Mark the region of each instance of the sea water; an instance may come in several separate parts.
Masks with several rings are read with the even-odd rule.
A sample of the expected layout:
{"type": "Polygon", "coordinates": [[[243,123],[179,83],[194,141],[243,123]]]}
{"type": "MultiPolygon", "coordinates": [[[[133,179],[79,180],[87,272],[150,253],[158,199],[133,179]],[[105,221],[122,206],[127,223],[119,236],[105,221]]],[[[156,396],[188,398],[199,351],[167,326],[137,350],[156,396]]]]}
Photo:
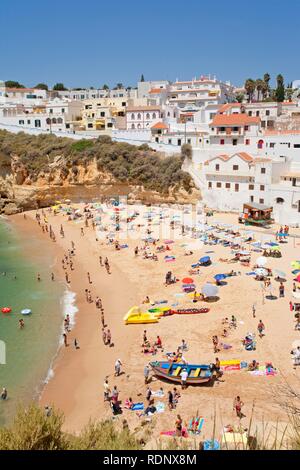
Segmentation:
{"type": "Polygon", "coordinates": [[[12,312],[4,315],[0,310],[0,337],[2,349],[0,356],[0,388],[6,387],[8,391],[8,399],[4,401],[0,400],[0,425],[9,424],[19,404],[26,404],[31,400],[37,398],[45,382],[49,380],[52,374],[51,364],[57,352],[61,339],[61,331],[63,320],[63,315],[71,309],[75,314],[74,300],[74,294],[67,292],[63,283],[51,280],[51,272],[55,263],[54,251],[49,248],[49,242],[31,236],[30,238],[16,232],[15,228],[4,220],[0,218],[0,309],[4,307],[10,307],[12,312]],[[20,313],[23,308],[31,308],[32,314],[25,316],[20,313]],[[25,323],[24,329],[19,329],[19,321],[22,317],[25,323]],[[6,352],[5,364],[1,364],[3,360],[3,348],[6,352]],[[41,281],[37,282],[37,272],[41,277],[41,281]]]}

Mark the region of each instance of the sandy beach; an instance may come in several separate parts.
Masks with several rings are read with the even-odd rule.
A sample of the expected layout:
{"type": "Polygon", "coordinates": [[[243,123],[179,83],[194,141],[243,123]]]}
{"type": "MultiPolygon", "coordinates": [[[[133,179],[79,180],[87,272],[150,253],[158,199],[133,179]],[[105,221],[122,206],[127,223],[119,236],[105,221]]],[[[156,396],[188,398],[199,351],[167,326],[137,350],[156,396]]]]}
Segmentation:
{"type": "MultiPolygon", "coordinates": [[[[247,275],[261,253],[255,252],[250,244],[243,243],[243,248],[251,250],[250,267],[219,261],[232,258],[231,249],[220,245],[197,245],[189,232],[179,237],[180,228],[175,228],[177,235],[168,252],[157,253],[158,261],[143,258],[142,253],[135,257],[134,248],[145,244],[141,239],[127,238],[119,242],[129,246],[116,251],[114,244],[107,244],[106,233],[101,235],[91,223],[86,228],[83,217],[70,221],[64,211],[58,210],[56,215],[45,209],[46,223],[52,227],[56,237],[55,244],[50,240],[48,232],[43,232],[36,221],[36,211],[10,217],[18,229],[47,238],[56,251],[57,262],[54,269],[56,281],[64,279],[67,270],[70,280],[67,288],[76,293],[77,316],[75,326],[68,335],[68,347],[62,346],[54,363],[54,376],[44,388],[40,399],[41,405],[51,405],[62,410],[66,417],[65,430],[77,432],[91,419],[111,418],[112,414],[109,404],[103,400],[103,382],[107,376],[110,388],[117,384],[121,403],[130,397],[136,402],[145,402],[144,366],[151,360],[166,360],[165,353],[175,351],[184,338],[190,347],[184,356],[188,363],[213,363],[218,356],[221,361],[234,360],[250,362],[254,359],[262,365],[270,361],[276,369],[276,374],[271,376],[255,376],[245,370],[225,371],[222,379],[208,386],[190,387],[182,391],[176,409],[169,411],[167,404],[167,392],[173,389],[173,384],[159,381],[153,377],[150,386],[153,392],[163,387],[165,396],[156,400],[165,403],[165,412],[152,415],[153,434],[158,438],[160,431],[173,429],[177,413],[181,415],[185,424],[195,415],[205,418],[202,437],[211,438],[214,428],[217,439],[224,425],[238,425],[239,421],[233,409],[233,400],[239,394],[244,403],[242,423],[246,428],[253,413],[253,426],[261,428],[264,422],[274,427],[278,420],[283,427],[289,419],[280,403],[286,400],[281,388],[286,383],[293,387],[299,386],[299,368],[294,368],[290,352],[295,341],[299,339],[299,331],[295,331],[294,313],[289,310],[289,300],[295,301],[292,296],[293,276],[290,262],[299,259],[300,239],[290,236],[287,243],[281,243],[282,258],[268,258],[267,267],[273,270],[278,269],[286,273],[285,297],[278,298],[279,283],[272,279],[275,299],[269,300],[263,292],[260,282],[247,275]],[[192,297],[182,296],[181,281],[166,287],[164,281],[168,269],[180,280],[189,275],[191,265],[207,254],[213,259],[210,266],[200,268],[200,274],[192,275],[198,292],[206,281],[213,282],[215,274],[236,271],[241,274],[226,279],[226,284],[219,287],[218,302],[192,302],[192,297]],[[167,300],[169,305],[178,304],[183,307],[208,306],[209,313],[191,315],[175,315],[162,318],[155,324],[124,325],[123,317],[132,306],[141,305],[147,295],[151,301],[167,300]],[[105,322],[111,330],[113,347],[103,345],[100,312],[94,304],[86,302],[85,289],[90,289],[93,300],[100,296],[104,308],[105,322]],[[164,350],[153,356],[141,352],[144,329],[151,343],[160,335],[164,350]],[[71,247],[71,241],[75,243],[74,270],[63,269],[61,260],[71,247]],[[237,328],[229,330],[229,336],[222,339],[222,318],[237,317],[237,328]],[[257,348],[253,351],[246,351],[241,341],[248,332],[256,333],[257,348]],[[217,334],[220,341],[231,346],[214,354],[212,336],[217,334]],[[123,375],[114,378],[114,362],[119,358],[122,362],[123,375]],[[265,336],[260,339],[257,334],[257,324],[261,318],[265,326],[265,336]],[[100,265],[99,256],[108,257],[111,275],[100,265]],[[165,255],[175,256],[175,261],[165,262],[165,255]],[[75,349],[73,342],[76,337],[80,349],[75,349]],[[252,314],[253,303],[256,310],[256,319],[252,314]],[[64,237],[60,236],[61,224],[64,231],[64,237]],[[89,271],[91,282],[87,281],[89,271]]],[[[237,226],[237,214],[218,214],[207,219],[210,226],[220,221],[237,226]]],[[[143,238],[146,229],[153,230],[153,226],[141,217],[134,221],[134,233],[143,238]]],[[[124,410],[120,419],[126,419],[133,430],[142,421],[134,411],[124,410]]],[[[260,228],[249,228],[256,240],[275,240],[275,236],[260,228]]],[[[101,216],[103,225],[112,224],[109,212],[101,216]]],[[[161,222],[170,227],[170,217],[161,222]]],[[[83,203],[75,207],[83,214],[83,203]]],[[[300,236],[299,229],[294,229],[291,234],[300,236]]],[[[155,245],[163,245],[163,237],[155,245]]],[[[272,233],[279,227],[273,226],[272,233]]]]}

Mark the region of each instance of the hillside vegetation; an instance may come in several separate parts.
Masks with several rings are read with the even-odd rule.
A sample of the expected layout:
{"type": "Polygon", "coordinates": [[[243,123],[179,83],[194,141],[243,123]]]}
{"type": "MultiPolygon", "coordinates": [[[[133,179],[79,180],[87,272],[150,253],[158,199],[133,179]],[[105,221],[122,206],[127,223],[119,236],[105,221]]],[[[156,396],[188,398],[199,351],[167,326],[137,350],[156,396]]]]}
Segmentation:
{"type": "Polygon", "coordinates": [[[59,157],[63,157],[64,166],[63,171],[65,177],[78,174],[79,167],[87,167],[92,161],[96,161],[98,170],[110,174],[119,182],[142,186],[147,190],[153,190],[163,194],[171,189],[175,191],[181,188],[190,193],[194,187],[192,179],[188,173],[182,171],[183,155],[165,157],[151,149],[147,145],[135,146],[125,143],[114,142],[107,136],[102,136],[94,140],[83,140],[77,141],[67,138],[61,138],[51,134],[34,136],[23,133],[13,134],[6,131],[0,131],[0,169],[9,166],[13,156],[18,156],[20,163],[24,165],[32,182],[36,181],[40,174],[50,174],[53,167],[59,157]]]}

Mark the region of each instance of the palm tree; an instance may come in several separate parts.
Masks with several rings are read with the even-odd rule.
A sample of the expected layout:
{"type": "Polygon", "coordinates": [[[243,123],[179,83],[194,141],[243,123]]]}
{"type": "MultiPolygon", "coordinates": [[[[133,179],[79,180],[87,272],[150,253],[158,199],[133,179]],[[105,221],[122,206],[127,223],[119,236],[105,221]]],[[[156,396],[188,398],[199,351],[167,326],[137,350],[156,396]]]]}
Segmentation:
{"type": "Polygon", "coordinates": [[[260,101],[260,97],[262,90],[263,92],[264,83],[262,79],[257,79],[255,83],[257,92],[257,100],[260,101]]]}
{"type": "Polygon", "coordinates": [[[244,87],[248,95],[248,102],[252,102],[253,94],[255,90],[256,86],[256,81],[250,78],[246,80],[244,87]]]}
{"type": "Polygon", "coordinates": [[[265,73],[263,77],[263,83],[264,83],[262,92],[264,97],[264,100],[268,96],[270,91],[270,87],[269,83],[271,78],[269,73],[265,73]]]}

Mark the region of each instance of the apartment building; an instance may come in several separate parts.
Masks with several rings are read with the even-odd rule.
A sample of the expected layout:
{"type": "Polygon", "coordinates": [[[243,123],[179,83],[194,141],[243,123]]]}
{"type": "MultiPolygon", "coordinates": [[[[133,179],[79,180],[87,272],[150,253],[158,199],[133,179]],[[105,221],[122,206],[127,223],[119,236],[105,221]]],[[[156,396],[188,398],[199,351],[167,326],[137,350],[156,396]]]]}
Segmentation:
{"type": "Polygon", "coordinates": [[[155,106],[151,106],[145,105],[147,106],[129,106],[126,110],[126,126],[127,130],[141,130],[150,129],[152,125],[156,124],[157,122],[161,120],[161,107],[157,105],[155,106]]]}

